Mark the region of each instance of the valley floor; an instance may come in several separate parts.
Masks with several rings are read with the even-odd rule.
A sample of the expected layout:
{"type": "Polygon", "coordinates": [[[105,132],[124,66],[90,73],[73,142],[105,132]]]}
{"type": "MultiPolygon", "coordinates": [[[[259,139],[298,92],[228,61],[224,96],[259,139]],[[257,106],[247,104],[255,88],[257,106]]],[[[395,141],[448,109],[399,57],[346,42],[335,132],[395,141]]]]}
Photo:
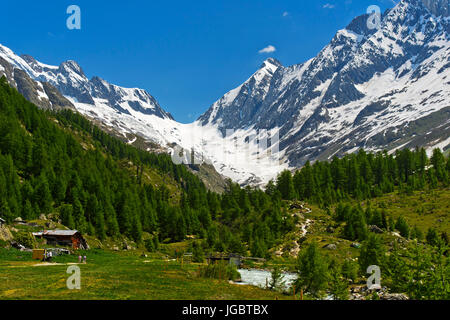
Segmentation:
{"type": "Polygon", "coordinates": [[[66,273],[69,266],[77,263],[77,256],[73,255],[56,258],[53,264],[43,263],[31,259],[31,253],[21,252],[14,249],[0,249],[0,300],[12,299],[29,300],[46,300],[50,299],[63,300],[81,299],[96,300],[225,300],[271,300],[293,298],[251,286],[232,284],[224,280],[219,280],[199,278],[196,274],[199,264],[189,264],[173,261],[166,261],[158,257],[142,257],[136,252],[115,252],[99,250],[86,251],[87,264],[80,264],[81,274],[81,290],[69,290],[65,284],[70,275],[66,273]]]}

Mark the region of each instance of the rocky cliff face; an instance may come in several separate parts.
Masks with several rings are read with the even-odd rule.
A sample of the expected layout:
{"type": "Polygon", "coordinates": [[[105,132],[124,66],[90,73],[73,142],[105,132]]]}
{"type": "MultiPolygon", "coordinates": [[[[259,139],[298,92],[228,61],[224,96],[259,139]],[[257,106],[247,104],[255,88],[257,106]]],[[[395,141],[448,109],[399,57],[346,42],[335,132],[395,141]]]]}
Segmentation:
{"type": "Polygon", "coordinates": [[[127,114],[135,113],[139,114],[152,115],[162,118],[172,119],[171,115],[162,109],[156,100],[148,93],[144,90],[135,88],[123,88],[109,83],[99,77],[95,77],[89,80],[80,65],[76,62],[71,60],[64,62],[59,66],[53,66],[44,64],[38,61],[29,55],[25,55],[19,56],[6,47],[0,46],[0,58],[9,65],[3,68],[9,70],[7,75],[8,79],[14,79],[14,77],[18,77],[19,84],[18,89],[29,100],[44,108],[50,107],[35,97],[40,88],[47,82],[46,88],[54,87],[58,90],[50,90],[49,94],[53,96],[59,92],[58,100],[61,104],[64,96],[69,104],[74,105],[80,104],[90,106],[93,108],[106,106],[120,113],[127,114]],[[32,80],[35,85],[30,85],[32,80]]]}
{"type": "Polygon", "coordinates": [[[10,61],[4,53],[10,51],[4,47],[0,46],[0,77],[5,76],[11,85],[17,89],[27,100],[44,109],[55,110],[59,110],[65,108],[75,109],[74,105],[67,99],[54,87],[50,84],[33,80],[24,70],[16,67],[16,65],[10,61]]]}

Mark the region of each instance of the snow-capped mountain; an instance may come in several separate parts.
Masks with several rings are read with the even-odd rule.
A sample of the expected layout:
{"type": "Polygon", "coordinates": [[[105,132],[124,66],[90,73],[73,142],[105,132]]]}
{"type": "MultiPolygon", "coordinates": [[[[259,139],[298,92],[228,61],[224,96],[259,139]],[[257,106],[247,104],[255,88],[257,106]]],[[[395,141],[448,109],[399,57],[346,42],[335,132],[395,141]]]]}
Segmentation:
{"type": "Polygon", "coordinates": [[[145,142],[160,145],[164,151],[172,153],[177,162],[206,161],[214,165],[218,172],[242,184],[261,184],[276,176],[282,169],[302,166],[308,160],[324,160],[363,148],[374,151],[386,149],[392,151],[400,148],[420,146],[448,148],[450,144],[450,31],[449,0],[404,0],[383,14],[378,27],[367,23],[372,17],[365,15],[355,18],[345,29],[339,30],[329,44],[315,57],[301,64],[286,67],[274,59],[269,59],[243,84],[227,93],[210,107],[195,123],[180,124],[161,108],[156,100],[144,90],[123,88],[96,77],[89,80],[76,62],[68,61],[58,66],[46,65],[29,56],[18,56],[6,47],[0,46],[0,75],[4,74],[29,100],[44,108],[72,106],[110,131],[123,136],[130,143],[145,142]]]}
{"type": "Polygon", "coordinates": [[[204,125],[215,126],[221,129],[279,129],[280,147],[292,167],[302,166],[307,160],[326,159],[362,148],[372,150],[393,149],[402,147],[433,146],[448,147],[450,143],[450,32],[449,0],[404,0],[382,16],[379,28],[370,29],[367,22],[370,17],[365,15],[356,18],[344,29],[339,31],[328,45],[314,58],[302,64],[284,67],[272,59],[267,60],[259,71],[241,86],[231,91],[213,105],[199,120],[204,125]]]}
{"type": "Polygon", "coordinates": [[[132,88],[123,88],[109,83],[98,77],[93,77],[90,81],[85,75],[81,67],[74,61],[68,61],[64,62],[59,66],[53,66],[41,63],[28,55],[19,56],[6,47],[0,45],[0,58],[9,63],[10,67],[15,70],[22,70],[32,79],[41,83],[46,83],[51,85],[57,89],[61,94],[67,98],[75,105],[79,103],[90,105],[94,107],[100,104],[105,104],[117,112],[130,115],[132,111],[148,115],[154,115],[158,117],[172,119],[172,116],[161,108],[157,101],[149,93],[142,89],[132,88]]]}
{"type": "MultiPolygon", "coordinates": [[[[271,154],[260,155],[258,139],[264,139],[264,135],[252,130],[242,130],[234,132],[225,137],[215,126],[203,126],[198,122],[183,124],[176,122],[169,113],[165,112],[154,98],[144,90],[123,88],[109,83],[98,77],[93,77],[90,81],[85,75],[81,67],[74,61],[67,61],[58,66],[53,66],[42,63],[27,55],[18,56],[10,49],[0,45],[0,76],[5,74],[10,82],[22,93],[26,92],[20,81],[16,84],[14,75],[22,75],[30,84],[32,95],[23,94],[26,98],[42,108],[50,108],[51,103],[44,99],[45,92],[42,88],[52,87],[66,103],[65,107],[73,108],[102,126],[106,130],[132,144],[136,144],[149,150],[166,152],[178,155],[174,161],[187,164],[198,164],[205,162],[213,165],[219,173],[243,183],[259,183],[267,180],[274,176],[283,168],[271,154]],[[262,161],[260,166],[254,167],[254,161],[262,161]]],[[[254,76],[263,80],[265,71],[258,71],[254,76]]]]}
{"type": "Polygon", "coordinates": [[[67,99],[54,87],[48,83],[43,83],[33,80],[26,71],[28,66],[25,62],[18,57],[9,49],[0,45],[0,77],[5,75],[10,84],[14,87],[27,99],[33,103],[44,109],[58,110],[64,108],[74,109],[73,104],[67,99]]]}

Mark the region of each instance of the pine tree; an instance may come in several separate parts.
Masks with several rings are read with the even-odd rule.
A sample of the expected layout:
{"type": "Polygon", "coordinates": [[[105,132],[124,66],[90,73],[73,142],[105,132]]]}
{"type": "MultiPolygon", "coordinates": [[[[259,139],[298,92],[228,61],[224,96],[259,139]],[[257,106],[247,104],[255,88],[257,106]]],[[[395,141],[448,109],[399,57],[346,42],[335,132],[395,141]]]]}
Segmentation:
{"type": "Polygon", "coordinates": [[[426,239],[428,244],[432,246],[437,246],[439,243],[439,238],[437,230],[431,227],[430,227],[427,232],[426,239]]]}
{"type": "Polygon", "coordinates": [[[397,219],[397,221],[395,227],[400,233],[402,237],[407,238],[408,240],[410,233],[410,228],[405,219],[401,216],[397,219]]]}
{"type": "Polygon", "coordinates": [[[30,201],[28,200],[26,200],[26,202],[24,206],[23,207],[22,217],[26,220],[30,220],[35,218],[35,214],[32,206],[30,201]]]}
{"type": "Polygon", "coordinates": [[[35,200],[39,205],[40,210],[44,213],[50,213],[50,212],[52,208],[52,196],[50,190],[48,181],[46,176],[43,172],[39,177],[36,184],[34,196],[35,196],[35,200]]]}
{"type": "Polygon", "coordinates": [[[281,195],[284,200],[292,200],[295,196],[295,191],[293,182],[291,172],[287,170],[285,170],[278,176],[277,183],[277,188],[281,195]]]}
{"type": "Polygon", "coordinates": [[[75,229],[75,223],[73,215],[73,209],[72,205],[66,204],[60,208],[60,217],[63,224],[71,229],[75,229]]]}
{"type": "Polygon", "coordinates": [[[323,292],[327,287],[327,283],[329,278],[328,264],[324,256],[320,252],[317,243],[312,243],[304,250],[299,255],[296,266],[298,277],[294,284],[296,288],[296,293],[303,289],[315,297],[319,297],[322,296],[323,292]]]}
{"type": "Polygon", "coordinates": [[[331,276],[330,274],[329,292],[331,296],[332,296],[334,300],[348,300],[349,296],[348,283],[341,273],[338,267],[337,267],[330,270],[331,276]]]}
{"type": "Polygon", "coordinates": [[[397,293],[406,292],[408,284],[411,280],[411,274],[405,259],[401,255],[401,251],[397,242],[394,242],[393,249],[389,255],[386,260],[386,273],[390,279],[390,287],[393,292],[399,292],[397,293]]]}
{"type": "Polygon", "coordinates": [[[360,255],[358,261],[360,266],[360,270],[364,275],[369,265],[376,265],[382,268],[385,262],[385,249],[382,243],[381,239],[378,235],[371,233],[368,237],[366,241],[363,242],[360,251],[360,255]]]}

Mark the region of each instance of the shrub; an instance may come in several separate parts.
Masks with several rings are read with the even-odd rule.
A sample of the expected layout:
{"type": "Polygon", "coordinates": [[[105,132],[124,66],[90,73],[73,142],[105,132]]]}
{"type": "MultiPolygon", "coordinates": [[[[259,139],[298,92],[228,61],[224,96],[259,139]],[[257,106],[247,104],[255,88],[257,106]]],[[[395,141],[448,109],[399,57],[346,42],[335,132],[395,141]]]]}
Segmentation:
{"type": "Polygon", "coordinates": [[[227,280],[232,280],[234,281],[239,279],[242,277],[238,271],[236,266],[223,261],[220,262],[212,263],[204,266],[200,266],[198,272],[199,276],[203,278],[207,278],[227,280]]]}
{"type": "Polygon", "coordinates": [[[33,235],[29,232],[19,231],[21,232],[16,233],[14,238],[16,242],[28,248],[35,248],[37,244],[35,239],[33,235]]]}
{"type": "Polygon", "coordinates": [[[275,266],[272,272],[271,273],[271,279],[269,284],[269,288],[272,290],[279,291],[283,290],[283,289],[285,285],[285,281],[283,281],[283,274],[281,269],[279,266],[275,266]]]}
{"type": "Polygon", "coordinates": [[[192,253],[193,261],[199,263],[203,263],[205,258],[203,249],[200,243],[198,242],[194,242],[193,244],[192,253]]]}

